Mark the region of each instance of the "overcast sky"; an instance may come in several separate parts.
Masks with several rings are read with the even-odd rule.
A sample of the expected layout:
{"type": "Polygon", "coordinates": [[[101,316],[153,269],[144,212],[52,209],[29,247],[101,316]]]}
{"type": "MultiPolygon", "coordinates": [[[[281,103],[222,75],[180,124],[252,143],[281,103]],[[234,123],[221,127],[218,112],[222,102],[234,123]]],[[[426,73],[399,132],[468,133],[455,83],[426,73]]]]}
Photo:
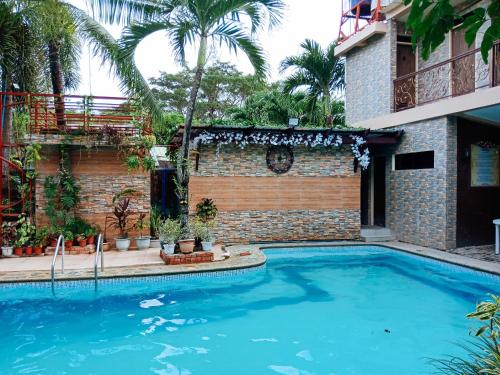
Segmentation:
{"type": "MultiPolygon", "coordinates": [[[[267,55],[271,70],[269,80],[274,81],[280,79],[278,68],[280,62],[285,56],[297,54],[300,50],[299,43],[307,38],[315,39],[325,46],[337,37],[341,2],[333,0],[284,0],[287,5],[281,25],[270,32],[266,30],[260,34],[259,39],[267,55]]],[[[152,35],[143,41],[139,46],[136,52],[136,62],[141,72],[146,79],[159,75],[159,71],[175,72],[180,70],[170,51],[168,39],[160,32],[152,35]]],[[[117,81],[109,72],[109,67],[100,67],[100,60],[91,58],[87,48],[82,53],[81,71],[82,80],[78,93],[84,95],[101,95],[106,96],[121,95],[117,81]]],[[[224,51],[217,55],[211,56],[222,61],[234,63],[242,71],[246,73],[252,73],[253,71],[247,59],[241,53],[236,56],[224,51]]],[[[122,31],[118,26],[106,27],[117,39],[122,31]]],[[[189,65],[194,66],[194,51],[187,56],[189,65]]],[[[85,9],[84,0],[72,0],[73,3],[85,9]]]]}

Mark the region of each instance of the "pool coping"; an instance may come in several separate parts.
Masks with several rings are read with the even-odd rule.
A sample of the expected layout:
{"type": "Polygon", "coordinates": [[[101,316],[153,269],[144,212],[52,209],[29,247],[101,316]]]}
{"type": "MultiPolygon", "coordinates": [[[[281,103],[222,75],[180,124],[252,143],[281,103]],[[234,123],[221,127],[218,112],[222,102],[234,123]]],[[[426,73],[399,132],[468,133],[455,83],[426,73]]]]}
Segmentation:
{"type": "MultiPolygon", "coordinates": [[[[437,260],[491,274],[500,275],[500,263],[489,262],[467,257],[460,255],[438,250],[395,241],[385,242],[334,241],[305,241],[301,242],[287,242],[243,244],[234,245],[225,247],[231,256],[225,260],[216,262],[181,265],[166,265],[162,264],[107,267],[103,272],[99,272],[99,279],[126,278],[171,275],[191,274],[227,271],[254,268],[264,265],[267,259],[264,253],[266,249],[318,247],[359,246],[379,246],[437,260]],[[248,255],[241,256],[241,252],[248,252],[248,255]]],[[[0,273],[0,284],[13,283],[47,282],[51,280],[50,271],[32,270],[34,271],[13,271],[0,273]]],[[[57,272],[55,281],[67,281],[90,280],[94,279],[94,269],[70,269],[63,274],[57,272]]]]}

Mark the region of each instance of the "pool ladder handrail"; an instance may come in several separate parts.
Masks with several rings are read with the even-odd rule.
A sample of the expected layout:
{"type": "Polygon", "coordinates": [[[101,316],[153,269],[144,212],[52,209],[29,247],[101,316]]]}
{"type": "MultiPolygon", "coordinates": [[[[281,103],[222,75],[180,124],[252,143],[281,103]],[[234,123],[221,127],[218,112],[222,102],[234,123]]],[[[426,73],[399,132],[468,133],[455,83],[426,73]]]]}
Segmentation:
{"type": "Polygon", "coordinates": [[[103,244],[103,235],[101,232],[98,237],[97,243],[96,246],[96,252],[94,264],[94,274],[95,288],[97,291],[98,281],[98,265],[100,259],[100,264],[101,272],[105,271],[104,270],[104,260],[102,248],[103,244]]]}
{"type": "Polygon", "coordinates": [[[51,265],[51,286],[53,293],[54,291],[55,275],[55,265],[59,251],[60,247],[62,250],[61,256],[62,254],[61,263],[61,273],[64,274],[64,262],[65,248],[65,244],[64,235],[60,234],[57,241],[51,265]]]}

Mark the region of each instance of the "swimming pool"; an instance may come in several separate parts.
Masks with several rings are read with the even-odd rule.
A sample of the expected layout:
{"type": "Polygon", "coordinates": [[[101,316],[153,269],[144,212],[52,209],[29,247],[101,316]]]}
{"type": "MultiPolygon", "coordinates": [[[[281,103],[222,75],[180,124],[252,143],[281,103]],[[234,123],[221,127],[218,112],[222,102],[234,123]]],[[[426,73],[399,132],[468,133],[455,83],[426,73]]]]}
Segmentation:
{"type": "Polygon", "coordinates": [[[103,281],[96,295],[90,282],[57,286],[57,297],[53,297],[47,285],[0,286],[0,373],[5,374],[277,374],[425,374],[433,372],[427,358],[462,353],[455,343],[466,340],[472,323],[464,318],[487,293],[499,293],[499,277],[403,253],[383,247],[354,246],[348,247],[276,249],[265,251],[268,259],[267,265],[251,271],[222,273],[189,277],[160,277],[147,279],[103,281]]]}

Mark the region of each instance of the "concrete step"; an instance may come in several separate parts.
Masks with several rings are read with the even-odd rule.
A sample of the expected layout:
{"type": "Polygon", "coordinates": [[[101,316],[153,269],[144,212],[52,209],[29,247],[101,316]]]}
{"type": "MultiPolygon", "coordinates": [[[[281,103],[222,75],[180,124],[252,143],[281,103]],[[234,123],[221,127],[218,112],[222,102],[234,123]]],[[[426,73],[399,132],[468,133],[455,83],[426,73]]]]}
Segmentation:
{"type": "Polygon", "coordinates": [[[389,236],[368,236],[370,237],[361,236],[361,240],[365,242],[383,242],[394,241],[395,239],[395,237],[391,235],[389,236]]]}
{"type": "Polygon", "coordinates": [[[382,227],[365,227],[361,229],[361,239],[366,242],[380,242],[391,241],[395,240],[395,236],[392,233],[390,229],[382,227]]]}

